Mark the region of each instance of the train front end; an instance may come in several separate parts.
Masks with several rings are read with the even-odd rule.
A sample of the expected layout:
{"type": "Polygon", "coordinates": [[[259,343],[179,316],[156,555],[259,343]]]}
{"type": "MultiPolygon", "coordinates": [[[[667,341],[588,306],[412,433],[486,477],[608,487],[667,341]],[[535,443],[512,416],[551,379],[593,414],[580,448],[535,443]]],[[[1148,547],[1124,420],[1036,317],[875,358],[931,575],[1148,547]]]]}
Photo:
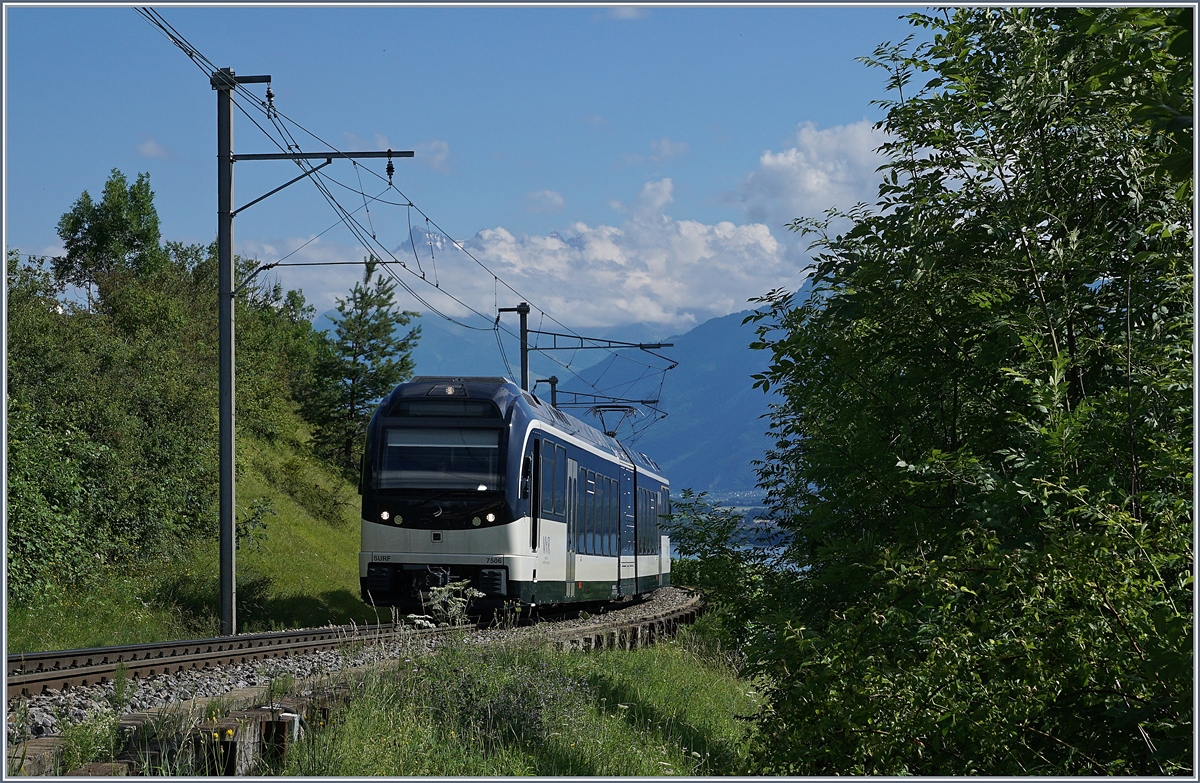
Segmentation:
{"type": "Polygon", "coordinates": [[[463,581],[485,595],[476,604],[502,604],[513,590],[513,584],[531,578],[534,558],[520,550],[528,538],[527,510],[518,506],[519,463],[508,456],[514,398],[521,392],[504,378],[418,378],[400,385],[382,401],[369,427],[360,488],[362,495],[362,531],[359,567],[362,597],[366,603],[418,610],[431,599],[431,589],[463,581]]]}

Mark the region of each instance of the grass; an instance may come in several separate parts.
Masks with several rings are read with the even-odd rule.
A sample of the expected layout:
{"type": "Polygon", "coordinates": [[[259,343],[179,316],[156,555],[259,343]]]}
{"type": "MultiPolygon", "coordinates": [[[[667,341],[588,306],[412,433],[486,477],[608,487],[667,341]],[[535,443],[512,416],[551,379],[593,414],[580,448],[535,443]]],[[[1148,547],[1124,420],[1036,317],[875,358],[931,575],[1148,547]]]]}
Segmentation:
{"type": "Polygon", "coordinates": [[[740,678],[728,660],[703,654],[686,638],[647,649],[582,654],[519,646],[482,650],[454,644],[433,654],[400,661],[394,668],[363,683],[358,696],[322,730],[313,732],[289,750],[282,774],[331,776],[424,775],[688,776],[744,773],[748,768],[749,724],[737,717],[757,710],[757,688],[740,678]]]}
{"type": "MultiPolygon", "coordinates": [[[[359,498],[354,487],[309,456],[300,444],[284,441],[269,443],[244,435],[238,441],[238,486],[239,516],[246,516],[256,504],[267,509],[257,540],[240,543],[237,557],[238,627],[243,632],[355,622],[362,624],[391,618],[361,603],[358,584],[359,498]]],[[[219,551],[215,536],[172,554],[130,565],[112,567],[87,584],[48,592],[32,605],[7,607],[8,653],[105,646],[213,636],[219,632],[219,551]]]]}

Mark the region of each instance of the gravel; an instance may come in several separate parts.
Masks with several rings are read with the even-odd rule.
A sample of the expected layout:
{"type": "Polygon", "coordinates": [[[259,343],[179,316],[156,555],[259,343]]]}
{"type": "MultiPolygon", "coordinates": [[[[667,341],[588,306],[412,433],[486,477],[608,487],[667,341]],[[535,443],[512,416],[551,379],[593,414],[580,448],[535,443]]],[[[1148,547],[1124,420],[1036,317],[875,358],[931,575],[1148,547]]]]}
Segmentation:
{"type": "MultiPolygon", "coordinates": [[[[298,680],[331,675],[343,669],[409,656],[416,652],[413,639],[405,639],[402,635],[381,642],[248,663],[139,678],[127,684],[123,714],[152,711],[196,698],[215,697],[238,689],[269,685],[273,680],[288,677],[298,680]]],[[[58,735],[64,722],[79,723],[94,715],[114,712],[114,685],[110,682],[99,685],[52,691],[26,698],[17,697],[7,700],[6,733],[10,745],[34,738],[58,735]]],[[[491,644],[535,634],[558,634],[564,631],[628,622],[680,608],[691,598],[691,593],[667,586],[655,591],[648,600],[614,609],[607,607],[602,613],[521,628],[466,631],[468,643],[491,644]]],[[[427,651],[443,641],[444,637],[419,639],[419,645],[427,651]]]]}

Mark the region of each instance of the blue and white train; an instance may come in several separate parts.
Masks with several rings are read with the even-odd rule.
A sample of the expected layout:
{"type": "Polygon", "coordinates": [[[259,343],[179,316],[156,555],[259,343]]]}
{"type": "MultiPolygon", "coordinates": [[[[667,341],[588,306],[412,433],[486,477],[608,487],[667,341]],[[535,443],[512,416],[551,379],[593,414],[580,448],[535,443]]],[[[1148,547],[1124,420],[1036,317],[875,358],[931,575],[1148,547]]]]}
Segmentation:
{"type": "Polygon", "coordinates": [[[660,516],[669,513],[669,483],[651,458],[627,449],[613,438],[524,391],[508,379],[496,377],[419,377],[400,385],[381,402],[369,426],[362,475],[362,529],[359,567],[363,600],[369,604],[418,607],[429,598],[429,588],[466,580],[485,595],[475,605],[516,602],[526,606],[614,599],[647,593],[670,583],[669,537],[660,533],[660,516]]]}

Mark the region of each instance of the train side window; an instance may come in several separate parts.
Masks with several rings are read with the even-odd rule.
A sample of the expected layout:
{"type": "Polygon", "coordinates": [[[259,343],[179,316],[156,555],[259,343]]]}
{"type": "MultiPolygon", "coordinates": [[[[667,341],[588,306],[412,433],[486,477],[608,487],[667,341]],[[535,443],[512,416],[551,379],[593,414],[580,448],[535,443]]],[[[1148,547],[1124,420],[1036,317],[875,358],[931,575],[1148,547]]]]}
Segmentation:
{"type": "MultiPolygon", "coordinates": [[[[587,518],[584,546],[585,550],[588,554],[595,554],[595,533],[598,521],[593,514],[589,511],[587,518]]],[[[596,474],[589,472],[588,481],[587,485],[589,492],[596,492],[596,474]]]]}
{"type": "Polygon", "coordinates": [[[621,506],[620,502],[619,485],[618,480],[612,480],[612,502],[610,508],[610,514],[607,522],[605,534],[605,551],[607,555],[612,556],[616,554],[615,538],[619,523],[621,506]]]}
{"type": "Polygon", "coordinates": [[[590,522],[587,513],[587,500],[589,489],[589,471],[581,467],[579,471],[579,491],[577,507],[577,535],[578,541],[577,550],[586,553],[587,532],[590,522]]]}
{"type": "Polygon", "coordinates": [[[618,482],[610,478],[610,496],[609,513],[606,521],[605,538],[605,553],[610,556],[615,555],[615,538],[620,512],[620,503],[618,482]]]}
{"type": "Polygon", "coordinates": [[[595,508],[597,495],[596,486],[596,474],[590,471],[588,471],[584,501],[586,505],[585,512],[586,524],[588,528],[591,528],[595,520],[595,508]]]}
{"type": "Polygon", "coordinates": [[[607,477],[602,477],[603,490],[603,505],[598,527],[601,532],[597,542],[597,546],[602,554],[605,547],[605,543],[610,522],[612,500],[612,485],[611,480],[607,477]]]}
{"type": "Polygon", "coordinates": [[[556,461],[560,467],[556,474],[555,481],[553,486],[554,496],[554,513],[561,515],[566,513],[567,500],[566,497],[566,449],[561,446],[555,446],[556,461]]]}
{"type": "Polygon", "coordinates": [[[522,465],[520,488],[520,498],[529,498],[531,493],[531,486],[533,462],[532,454],[525,456],[522,465]]]}
{"type": "Polygon", "coordinates": [[[650,522],[650,518],[648,505],[648,493],[644,489],[639,491],[640,501],[638,519],[638,539],[637,544],[638,554],[644,554],[645,548],[645,536],[646,530],[650,522]]]}
{"type": "Polygon", "coordinates": [[[557,454],[558,450],[550,441],[542,440],[543,446],[541,458],[542,467],[541,488],[541,508],[544,513],[553,514],[557,512],[554,506],[555,480],[557,469],[557,454]]]}
{"type": "Polygon", "coordinates": [[[654,544],[657,539],[658,523],[659,519],[658,504],[658,497],[656,493],[648,493],[647,497],[650,511],[645,540],[646,554],[654,554],[656,548],[654,544]]]}

